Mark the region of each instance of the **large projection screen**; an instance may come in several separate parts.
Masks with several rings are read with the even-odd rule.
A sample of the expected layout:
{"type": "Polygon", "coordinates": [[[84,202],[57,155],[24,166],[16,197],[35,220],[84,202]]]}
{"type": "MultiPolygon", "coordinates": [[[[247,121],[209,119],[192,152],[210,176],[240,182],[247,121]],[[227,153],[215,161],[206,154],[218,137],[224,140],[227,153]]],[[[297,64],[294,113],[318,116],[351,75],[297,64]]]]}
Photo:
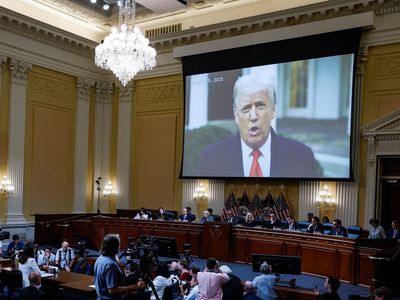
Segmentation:
{"type": "MultiPolygon", "coordinates": [[[[235,60],[214,64],[207,68],[207,56],[197,57],[203,64],[195,71],[191,70],[185,73],[185,117],[183,159],[181,175],[185,178],[245,178],[252,177],[305,180],[352,180],[352,151],[353,89],[356,49],[344,49],[327,51],[324,47],[317,52],[314,44],[310,43],[309,54],[305,48],[291,56],[289,49],[284,50],[281,58],[278,50],[273,49],[271,63],[260,64],[259,58],[254,62],[239,63],[235,60]],[[258,152],[256,162],[254,151],[258,152]]],[[[228,52],[228,59],[237,59],[242,56],[236,54],[230,57],[228,52]]],[[[247,51],[242,53],[243,60],[249,60],[247,51]]],[[[211,56],[209,60],[215,62],[215,57],[211,56]]]]}

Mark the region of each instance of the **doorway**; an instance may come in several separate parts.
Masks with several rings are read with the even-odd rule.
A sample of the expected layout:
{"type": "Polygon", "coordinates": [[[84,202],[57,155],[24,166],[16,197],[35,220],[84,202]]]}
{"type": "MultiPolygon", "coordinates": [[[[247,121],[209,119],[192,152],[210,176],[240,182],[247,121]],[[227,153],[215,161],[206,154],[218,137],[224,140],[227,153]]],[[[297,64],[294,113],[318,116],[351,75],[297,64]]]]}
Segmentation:
{"type": "Polygon", "coordinates": [[[381,225],[385,228],[385,230],[389,229],[391,225],[391,221],[395,219],[399,220],[400,216],[400,156],[383,156],[379,158],[378,179],[378,200],[376,204],[376,208],[377,216],[380,216],[381,225]]]}

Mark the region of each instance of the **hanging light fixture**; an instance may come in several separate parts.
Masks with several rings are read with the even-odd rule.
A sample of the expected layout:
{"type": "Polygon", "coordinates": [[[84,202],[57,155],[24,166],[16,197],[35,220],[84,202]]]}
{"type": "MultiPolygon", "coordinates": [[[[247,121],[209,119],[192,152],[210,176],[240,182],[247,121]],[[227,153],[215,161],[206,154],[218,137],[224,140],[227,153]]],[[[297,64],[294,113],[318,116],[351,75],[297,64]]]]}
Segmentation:
{"type": "Polygon", "coordinates": [[[119,23],[118,27],[112,27],[110,34],[104,38],[104,42],[98,45],[95,49],[95,64],[101,68],[112,71],[124,86],[140,71],[145,70],[149,70],[155,67],[156,63],[155,57],[156,53],[155,49],[149,46],[149,40],[145,37],[138,27],[134,26],[136,0],[118,0],[119,12],[119,23]]]}

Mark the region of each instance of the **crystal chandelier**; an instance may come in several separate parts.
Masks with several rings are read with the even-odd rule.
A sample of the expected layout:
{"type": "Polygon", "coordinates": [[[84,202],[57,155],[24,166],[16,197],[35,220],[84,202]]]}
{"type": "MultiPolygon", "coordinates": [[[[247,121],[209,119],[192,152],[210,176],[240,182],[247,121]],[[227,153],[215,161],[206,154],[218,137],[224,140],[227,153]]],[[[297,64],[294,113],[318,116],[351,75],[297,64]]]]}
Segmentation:
{"type": "Polygon", "coordinates": [[[157,64],[155,59],[156,53],[155,49],[149,46],[149,41],[142,33],[138,27],[134,26],[135,10],[136,0],[118,0],[119,12],[119,23],[118,27],[113,26],[109,35],[105,37],[104,42],[98,45],[95,49],[95,64],[101,68],[112,71],[121,82],[124,87],[139,71],[152,69],[157,64]]]}

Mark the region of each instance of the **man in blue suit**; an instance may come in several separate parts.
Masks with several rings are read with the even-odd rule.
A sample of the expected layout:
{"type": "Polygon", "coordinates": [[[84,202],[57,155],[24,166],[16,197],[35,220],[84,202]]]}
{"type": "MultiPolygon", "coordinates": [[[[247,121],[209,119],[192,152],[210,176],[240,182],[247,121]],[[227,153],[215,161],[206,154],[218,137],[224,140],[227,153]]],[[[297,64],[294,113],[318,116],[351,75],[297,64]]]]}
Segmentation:
{"type": "Polygon", "coordinates": [[[387,238],[389,239],[393,238],[394,239],[400,239],[399,221],[397,220],[393,220],[391,226],[392,228],[389,229],[387,233],[387,238]]]}
{"type": "Polygon", "coordinates": [[[235,84],[233,94],[233,112],[235,121],[239,128],[238,133],[229,138],[208,146],[203,151],[200,157],[197,176],[246,177],[271,177],[318,178],[322,176],[320,167],[309,147],[297,141],[278,136],[271,127],[271,122],[275,117],[276,113],[275,106],[276,101],[275,84],[253,75],[246,75],[239,78],[235,84]]]}

